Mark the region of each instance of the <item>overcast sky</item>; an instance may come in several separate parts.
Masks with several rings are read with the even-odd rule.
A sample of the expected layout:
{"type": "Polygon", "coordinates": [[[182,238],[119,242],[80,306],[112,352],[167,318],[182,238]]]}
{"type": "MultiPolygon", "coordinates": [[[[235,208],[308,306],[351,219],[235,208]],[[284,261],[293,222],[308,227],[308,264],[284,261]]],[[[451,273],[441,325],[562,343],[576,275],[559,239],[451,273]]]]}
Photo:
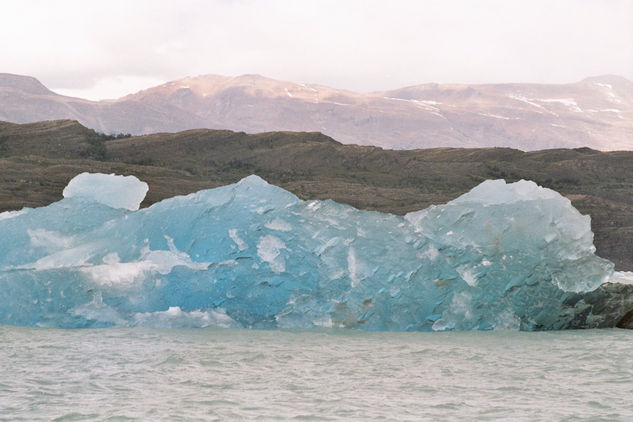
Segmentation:
{"type": "Polygon", "coordinates": [[[383,1],[361,0],[261,0],[189,0],[171,1],[149,0],[66,1],[2,0],[0,19],[0,71],[34,76],[56,92],[93,99],[112,98],[181,77],[212,73],[232,76],[248,73],[256,73],[282,80],[316,83],[359,91],[381,90],[428,82],[484,83],[491,82],[534,82],[557,83],[573,82],[592,75],[617,74],[633,80],[633,0],[387,0],[383,1]]]}

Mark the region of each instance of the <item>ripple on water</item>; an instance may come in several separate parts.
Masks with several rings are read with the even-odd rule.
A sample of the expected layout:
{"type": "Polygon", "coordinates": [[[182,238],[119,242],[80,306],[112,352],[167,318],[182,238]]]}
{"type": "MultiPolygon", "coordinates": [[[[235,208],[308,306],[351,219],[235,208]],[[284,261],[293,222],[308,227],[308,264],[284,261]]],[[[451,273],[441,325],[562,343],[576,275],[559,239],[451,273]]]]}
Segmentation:
{"type": "Polygon", "coordinates": [[[491,332],[441,333],[376,333],[339,330],[312,332],[202,329],[186,330],[153,330],[138,328],[117,328],[97,330],[61,330],[0,326],[0,421],[77,420],[389,420],[633,420],[632,382],[633,356],[630,351],[633,332],[612,330],[541,333],[491,332]]]}

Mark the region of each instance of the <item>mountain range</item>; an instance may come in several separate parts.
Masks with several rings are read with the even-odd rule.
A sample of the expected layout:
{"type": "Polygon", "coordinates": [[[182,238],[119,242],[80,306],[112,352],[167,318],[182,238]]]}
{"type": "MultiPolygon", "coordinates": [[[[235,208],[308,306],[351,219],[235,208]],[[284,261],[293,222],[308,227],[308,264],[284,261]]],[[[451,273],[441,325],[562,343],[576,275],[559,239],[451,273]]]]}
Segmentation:
{"type": "Polygon", "coordinates": [[[599,150],[633,150],[633,82],[619,76],[599,76],[568,84],[425,84],[387,91],[360,93],[317,85],[279,81],[256,75],[232,77],[209,75],[183,78],[113,100],[93,101],[56,94],[33,77],[0,73],[0,120],[22,123],[59,119],[73,119],[88,127],[103,133],[127,133],[138,135],[201,128],[224,129],[253,133],[271,131],[319,131],[345,144],[371,145],[389,149],[411,149],[437,147],[510,147],[525,151],[553,148],[588,147],[599,150]]]}

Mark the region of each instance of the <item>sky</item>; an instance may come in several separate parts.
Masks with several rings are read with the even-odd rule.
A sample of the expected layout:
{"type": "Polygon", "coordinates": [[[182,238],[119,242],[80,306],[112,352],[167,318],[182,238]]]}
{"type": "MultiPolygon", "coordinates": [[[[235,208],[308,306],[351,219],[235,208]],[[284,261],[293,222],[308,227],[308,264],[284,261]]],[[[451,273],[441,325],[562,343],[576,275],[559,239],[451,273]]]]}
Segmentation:
{"type": "Polygon", "coordinates": [[[203,74],[237,75],[258,74],[287,81],[313,83],[363,92],[396,88],[423,83],[492,83],[515,82],[560,83],[576,82],[588,76],[614,74],[633,79],[633,0],[267,0],[123,0],[93,1],[55,0],[2,0],[0,19],[0,72],[34,76],[55,92],[90,99],[115,98],[172,80],[203,74]]]}

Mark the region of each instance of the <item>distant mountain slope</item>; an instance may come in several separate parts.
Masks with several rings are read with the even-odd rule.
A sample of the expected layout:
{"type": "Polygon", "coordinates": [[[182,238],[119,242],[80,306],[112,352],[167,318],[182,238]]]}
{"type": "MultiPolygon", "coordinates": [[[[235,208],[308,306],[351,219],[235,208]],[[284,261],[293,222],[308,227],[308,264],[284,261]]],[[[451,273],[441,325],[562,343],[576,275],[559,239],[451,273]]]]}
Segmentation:
{"type": "Polygon", "coordinates": [[[394,151],[365,146],[343,145],[320,133],[273,132],[250,135],[241,132],[202,130],[156,134],[125,139],[107,140],[73,121],[50,121],[23,125],[0,122],[0,211],[45,205],[61,198],[61,192],[71,178],[84,171],[125,174],[133,174],[148,182],[150,188],[144,206],[168,197],[235,182],[253,173],[306,199],[331,199],[361,208],[401,214],[451,200],[487,179],[503,178],[509,181],[529,179],[565,194],[582,213],[591,215],[598,254],[613,261],[619,270],[633,270],[633,152],[601,152],[589,149],[536,151],[527,153],[507,148],[465,149],[449,148],[403,151],[394,151]]]}
{"type": "Polygon", "coordinates": [[[503,146],[526,150],[585,146],[601,150],[633,150],[633,82],[617,76],[605,76],[586,79],[578,83],[557,85],[531,84],[498,84],[476,85],[428,84],[388,91],[363,94],[316,85],[277,81],[256,75],[229,77],[210,75],[184,78],[117,99],[97,102],[57,95],[33,78],[0,73],[0,120],[22,123],[54,119],[74,119],[89,127],[105,133],[122,132],[144,134],[202,128],[226,129],[249,132],[278,131],[319,131],[344,143],[379,146],[392,149],[408,149],[438,147],[486,147],[503,146]]]}

